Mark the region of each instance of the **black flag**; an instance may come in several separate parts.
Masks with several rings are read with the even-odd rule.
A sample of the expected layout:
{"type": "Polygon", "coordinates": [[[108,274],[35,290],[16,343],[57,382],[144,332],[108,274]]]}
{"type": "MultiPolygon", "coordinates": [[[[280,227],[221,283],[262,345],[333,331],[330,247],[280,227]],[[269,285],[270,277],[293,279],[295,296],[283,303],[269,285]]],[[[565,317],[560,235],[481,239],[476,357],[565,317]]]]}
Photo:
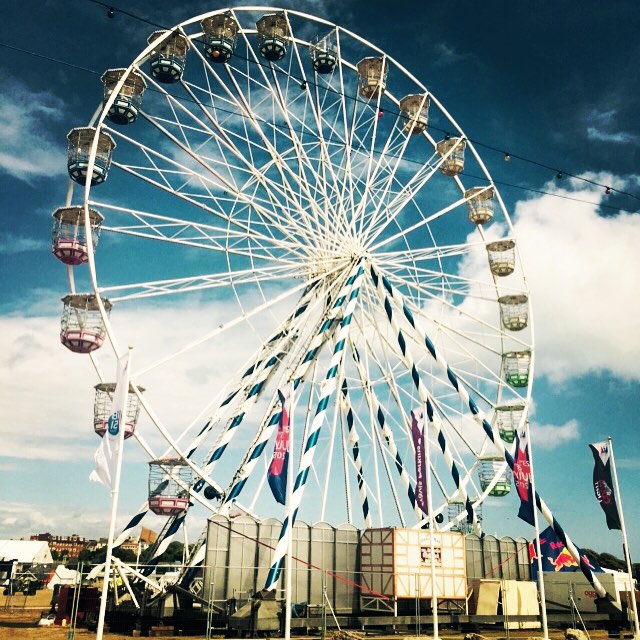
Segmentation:
{"type": "Polygon", "coordinates": [[[607,441],[588,445],[594,457],[595,464],[593,474],[593,483],[595,495],[603,510],[606,516],[607,525],[609,529],[621,529],[620,518],[613,488],[610,451],[607,441]]]}

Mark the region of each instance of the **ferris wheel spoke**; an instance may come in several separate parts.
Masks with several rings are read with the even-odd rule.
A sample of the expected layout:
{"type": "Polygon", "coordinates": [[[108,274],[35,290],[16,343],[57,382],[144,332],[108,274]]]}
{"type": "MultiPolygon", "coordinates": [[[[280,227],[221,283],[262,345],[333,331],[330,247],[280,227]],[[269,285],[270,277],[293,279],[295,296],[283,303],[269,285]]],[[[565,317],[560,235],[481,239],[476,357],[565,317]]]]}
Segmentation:
{"type": "MultiPolygon", "coordinates": [[[[319,90],[320,86],[316,81],[315,85],[315,102],[310,96],[308,102],[313,121],[313,128],[309,127],[308,132],[309,136],[316,136],[320,146],[319,171],[320,175],[316,175],[316,184],[324,185],[323,198],[328,203],[339,194],[338,185],[338,180],[323,131],[323,118],[322,114],[324,101],[320,102],[319,90]],[[330,190],[332,195],[327,191],[327,182],[330,190]],[[330,181],[326,180],[329,173],[330,181]]],[[[308,88],[308,82],[300,54],[298,40],[293,38],[294,52],[298,63],[298,67],[305,87],[308,88]]],[[[348,225],[342,208],[333,208],[334,218],[333,223],[337,222],[343,231],[348,231],[348,225]]],[[[334,125],[329,124],[329,129],[332,133],[336,130],[334,125]]],[[[339,115],[339,110],[334,114],[334,123],[339,115]]],[[[329,221],[325,215],[324,220],[328,225],[329,221]]],[[[324,98],[330,93],[325,91],[324,98]]]]}
{"type": "MultiPolygon", "coordinates": [[[[354,415],[347,384],[346,379],[343,379],[342,386],[342,403],[344,416],[347,424],[348,432],[348,441],[351,448],[353,462],[359,493],[361,507],[366,529],[372,528],[372,521],[369,504],[367,486],[365,481],[360,452],[360,446],[358,434],[355,424],[354,415]]],[[[349,505],[349,522],[351,522],[351,510],[349,505]]],[[[344,459],[350,459],[346,454],[344,459]]]]}
{"type": "Polygon", "coordinates": [[[271,307],[279,304],[293,294],[302,290],[307,285],[303,283],[295,286],[281,294],[265,301],[264,303],[255,307],[251,311],[244,312],[232,319],[220,325],[208,333],[172,354],[164,357],[156,361],[142,370],[137,372],[138,377],[162,365],[166,364],[172,360],[211,340],[217,336],[249,320],[253,317],[262,314],[271,307]]]}
{"type": "MultiPolygon", "coordinates": [[[[190,157],[192,161],[201,166],[204,170],[204,174],[198,173],[194,171],[193,173],[203,185],[210,185],[220,190],[233,192],[237,199],[247,204],[251,204],[264,219],[273,223],[280,222],[276,208],[267,208],[263,206],[259,206],[255,199],[249,200],[243,192],[236,186],[232,180],[221,173],[207,162],[202,155],[196,154],[181,142],[162,125],[153,119],[147,116],[146,119],[175,144],[182,152],[190,157]],[[213,178],[207,178],[209,174],[213,178]]],[[[282,226],[281,230],[284,235],[293,239],[292,233],[287,226],[282,226]]],[[[236,225],[238,220],[232,219],[236,225]]]]}
{"type": "MultiPolygon", "coordinates": [[[[422,513],[416,503],[414,489],[396,443],[394,434],[389,423],[393,414],[388,408],[386,418],[376,392],[374,380],[379,377],[374,375],[374,371],[368,363],[370,358],[378,367],[380,378],[388,387],[402,421],[405,414],[398,393],[395,376],[388,374],[391,370],[389,366],[381,365],[375,350],[369,339],[364,337],[361,346],[365,355],[363,359],[355,345],[351,343],[351,353],[367,403],[373,424],[377,424],[386,445],[386,453],[391,457],[415,515],[418,522],[422,517],[422,513]]],[[[405,521],[395,487],[389,476],[391,490],[397,511],[403,526],[405,521]]],[[[367,325],[373,326],[367,318],[361,317],[359,321],[359,328],[363,336],[367,336],[366,329],[367,325]]],[[[386,458],[383,453],[383,458],[386,467],[386,458]]],[[[367,295],[368,286],[363,293],[367,295]]]]}
{"type": "Polygon", "coordinates": [[[383,286],[383,282],[372,267],[371,272],[372,277],[378,289],[381,298],[384,302],[385,311],[391,327],[397,338],[405,365],[411,372],[411,377],[421,402],[425,406],[430,430],[434,432],[453,480],[465,504],[467,512],[473,523],[474,530],[481,534],[481,528],[471,502],[461,481],[461,477],[439,424],[436,420],[431,395],[427,390],[416,367],[414,358],[408,349],[406,342],[383,286]]]}
{"type": "MultiPolygon", "coordinates": [[[[204,468],[210,473],[221,458],[250,408],[259,400],[266,383],[287,358],[287,354],[295,354],[299,349],[295,342],[302,332],[302,328],[309,320],[309,315],[313,313],[322,302],[321,298],[317,296],[312,300],[315,293],[315,287],[310,287],[303,295],[300,302],[278,331],[269,339],[256,358],[256,362],[248,372],[251,376],[243,386],[241,398],[236,402],[237,406],[235,414],[227,421],[227,425],[219,437],[207,456],[204,468]]],[[[230,395],[221,406],[228,404],[233,399],[230,395]]],[[[233,397],[239,394],[238,390],[233,397]]]]}
{"type": "MultiPolygon", "coordinates": [[[[298,363],[294,369],[294,373],[290,381],[295,391],[308,374],[311,364],[315,361],[318,354],[334,330],[338,315],[351,291],[355,280],[355,270],[347,278],[338,284],[340,288],[336,293],[336,298],[331,294],[332,305],[326,317],[322,318],[316,331],[312,332],[310,340],[306,345],[305,350],[300,353],[298,363]]],[[[277,408],[278,403],[275,395],[271,402],[255,438],[230,484],[225,496],[226,503],[233,500],[242,492],[251,473],[267,444],[280,419],[281,412],[277,408]]]]}
{"type": "MultiPolygon", "coordinates": [[[[390,224],[396,221],[407,205],[414,202],[416,197],[425,186],[433,177],[441,166],[445,157],[438,160],[435,164],[431,162],[425,163],[420,171],[416,172],[406,184],[398,191],[387,205],[384,216],[377,219],[383,224],[378,224],[377,227],[373,227],[372,237],[366,239],[368,244],[372,242],[377,238],[388,228],[390,224]]],[[[375,247],[380,248],[392,242],[386,238],[375,247]]],[[[406,235],[402,233],[391,237],[394,239],[400,235],[406,235]]],[[[417,226],[425,226],[422,222],[417,226]]]]}
{"type": "Polygon", "coordinates": [[[102,232],[111,233],[180,245],[244,257],[248,257],[264,262],[277,262],[284,261],[292,266],[299,263],[301,255],[290,244],[274,238],[269,244],[264,243],[261,238],[254,239],[254,235],[177,218],[119,207],[105,203],[93,203],[102,209],[106,209],[124,217],[131,218],[133,222],[129,224],[120,224],[102,225],[102,232]]]}
{"type": "MultiPolygon", "coordinates": [[[[251,118],[247,116],[243,124],[245,135],[237,138],[238,142],[242,144],[249,153],[243,153],[233,141],[233,132],[224,128],[224,122],[215,119],[203,108],[204,115],[217,132],[221,140],[219,144],[230,150],[238,160],[242,162],[245,170],[264,186],[268,194],[272,190],[279,193],[281,197],[288,198],[292,190],[282,174],[283,181],[282,185],[267,176],[267,171],[259,171],[253,157],[254,150],[253,145],[249,143],[250,138],[246,120],[251,118]]],[[[266,144],[262,149],[264,153],[274,158],[278,158],[273,153],[273,148],[266,144]]],[[[198,102],[192,87],[183,82],[186,91],[198,102]]],[[[295,199],[293,208],[301,215],[303,208],[299,202],[295,199]]],[[[209,64],[203,59],[202,54],[199,54],[206,68],[214,73],[209,64]]],[[[234,106],[241,107],[236,101],[234,106]]],[[[215,78],[219,79],[216,73],[215,78]]]]}
{"type": "MultiPolygon", "coordinates": [[[[446,206],[427,216],[422,216],[421,220],[403,229],[397,233],[389,236],[377,244],[371,247],[371,251],[378,251],[384,247],[389,245],[401,238],[406,237],[411,233],[423,227],[427,227],[439,218],[452,211],[467,201],[465,198],[461,198],[456,201],[446,206]]],[[[368,240],[369,244],[376,240],[386,227],[381,227],[368,240]]]]}
{"type": "MultiPolygon", "coordinates": [[[[156,181],[151,178],[147,169],[119,163],[114,161],[114,165],[120,169],[146,182],[207,212],[233,226],[249,234],[250,229],[245,222],[229,215],[220,204],[220,198],[208,192],[208,196],[203,200],[202,195],[193,196],[177,191],[164,181],[160,182],[156,181]],[[207,200],[216,204],[219,207],[215,209],[207,204],[207,200]]],[[[212,186],[221,188],[209,178],[200,174],[152,149],[120,134],[116,134],[121,138],[131,143],[137,148],[166,162],[169,166],[173,167],[172,171],[196,178],[203,187],[212,186]]],[[[266,209],[254,199],[247,198],[244,194],[237,194],[239,201],[246,206],[252,207],[257,213],[264,214],[266,209]]],[[[268,241],[269,237],[265,236],[264,239],[268,241]]],[[[269,220],[269,214],[264,217],[269,220]]],[[[256,235],[254,230],[252,235],[256,235]]]]}
{"type": "MultiPolygon", "coordinates": [[[[370,177],[368,181],[372,185],[376,185],[374,202],[377,202],[370,213],[365,215],[366,208],[362,207],[362,218],[361,229],[364,233],[365,227],[373,230],[384,208],[385,217],[392,218],[387,211],[392,209],[400,194],[388,201],[392,186],[396,181],[396,176],[412,134],[403,135],[397,125],[398,117],[396,117],[396,122],[392,124],[390,132],[381,150],[377,151],[378,159],[370,177]],[[391,155],[395,160],[393,166],[388,165],[388,159],[391,155]],[[399,142],[397,153],[393,147],[399,142]]],[[[372,146],[371,157],[375,151],[372,146]]]]}
{"type": "MultiPolygon", "coordinates": [[[[225,65],[227,76],[234,88],[235,94],[221,81],[217,73],[205,62],[210,72],[217,80],[227,93],[229,98],[241,112],[251,125],[253,132],[257,134],[266,153],[269,157],[275,160],[274,167],[280,177],[288,199],[295,204],[295,207],[299,214],[298,226],[303,225],[311,238],[311,229],[304,213],[305,208],[295,196],[296,192],[304,191],[304,184],[277,150],[275,146],[268,138],[262,127],[265,121],[256,117],[254,110],[250,102],[250,95],[246,97],[235,76],[237,69],[232,69],[229,65],[225,65]]],[[[263,79],[267,79],[257,58],[250,44],[244,35],[243,36],[253,61],[261,71],[263,79]]],[[[308,200],[309,207],[314,205],[308,200]]],[[[251,64],[251,60],[247,59],[247,64],[251,64]]],[[[251,78],[249,73],[246,78],[251,78]]],[[[264,85],[263,90],[268,86],[264,85]]]]}
{"type": "Polygon", "coordinates": [[[297,265],[284,265],[276,266],[202,275],[151,282],[144,282],[132,284],[106,286],[99,289],[101,294],[109,294],[110,302],[116,302],[153,297],[180,294],[188,292],[227,287],[232,284],[236,286],[277,281],[297,273],[298,269],[297,265]]]}

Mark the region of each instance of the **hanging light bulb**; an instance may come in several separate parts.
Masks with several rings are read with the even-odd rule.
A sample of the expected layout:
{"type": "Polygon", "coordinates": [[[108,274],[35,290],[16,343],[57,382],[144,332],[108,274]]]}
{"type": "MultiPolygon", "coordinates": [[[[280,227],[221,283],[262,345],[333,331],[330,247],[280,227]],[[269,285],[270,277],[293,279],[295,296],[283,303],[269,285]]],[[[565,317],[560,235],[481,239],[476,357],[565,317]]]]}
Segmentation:
{"type": "Polygon", "coordinates": [[[451,134],[448,132],[446,132],[445,136],[445,140],[449,140],[451,138],[451,134]]]}
{"type": "Polygon", "coordinates": [[[607,186],[605,189],[605,193],[606,195],[610,195],[612,192],[612,190],[610,186],[607,186]]]}
{"type": "Polygon", "coordinates": [[[563,173],[562,171],[558,171],[556,177],[559,180],[563,178],[563,173]]]}
{"type": "Polygon", "coordinates": [[[510,154],[507,152],[505,152],[504,155],[504,160],[505,162],[509,162],[511,158],[510,154]]]}
{"type": "Polygon", "coordinates": [[[378,118],[382,118],[384,113],[382,109],[381,108],[378,112],[377,116],[378,118]]]}
{"type": "Polygon", "coordinates": [[[115,10],[113,7],[109,7],[107,12],[107,16],[108,18],[113,19],[115,15],[115,10]]]}
{"type": "Polygon", "coordinates": [[[307,85],[306,81],[302,81],[300,84],[300,89],[304,91],[307,87],[307,85]]]}

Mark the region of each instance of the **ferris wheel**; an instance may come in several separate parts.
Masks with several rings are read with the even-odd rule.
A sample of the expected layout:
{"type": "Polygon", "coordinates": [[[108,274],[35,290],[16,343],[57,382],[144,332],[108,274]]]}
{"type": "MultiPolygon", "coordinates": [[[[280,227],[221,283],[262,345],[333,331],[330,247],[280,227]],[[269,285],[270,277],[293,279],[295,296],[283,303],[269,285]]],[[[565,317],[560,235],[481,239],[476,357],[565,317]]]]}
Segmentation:
{"type": "MultiPolygon", "coordinates": [[[[70,292],[65,298],[60,339],[70,350],[95,356],[110,348],[119,356],[132,337],[116,321],[120,312],[149,324],[160,310],[177,314],[155,353],[135,355],[146,364],[132,373],[126,434],[141,443],[151,459],[149,510],[175,519],[196,508],[229,515],[234,510],[260,518],[285,516],[265,480],[283,410],[278,392],[290,392],[295,483],[291,513],[304,521],[348,522],[360,527],[424,526],[426,516],[416,497],[414,419],[422,412],[429,449],[432,513],[437,530],[481,531],[483,503],[509,493],[512,479],[505,456],[527,416],[533,370],[533,337],[526,280],[508,212],[476,148],[434,94],[388,54],[347,29],[301,12],[265,7],[240,7],[210,12],[149,36],[149,43],[127,68],[109,69],[103,74],[104,98],[92,122],[69,132],[68,168],[71,179],[68,201],[54,213],[53,252],[68,267],[70,292]],[[207,380],[206,364],[218,373],[214,384],[199,383],[200,400],[180,407],[181,425],[164,417],[183,371],[174,362],[197,357],[199,376],[207,380]],[[155,451],[136,424],[140,407],[167,444],[155,451]],[[209,326],[189,324],[194,308],[211,309],[209,326]]],[[[103,375],[96,388],[96,433],[105,433],[104,414],[114,387],[103,375]]]]}

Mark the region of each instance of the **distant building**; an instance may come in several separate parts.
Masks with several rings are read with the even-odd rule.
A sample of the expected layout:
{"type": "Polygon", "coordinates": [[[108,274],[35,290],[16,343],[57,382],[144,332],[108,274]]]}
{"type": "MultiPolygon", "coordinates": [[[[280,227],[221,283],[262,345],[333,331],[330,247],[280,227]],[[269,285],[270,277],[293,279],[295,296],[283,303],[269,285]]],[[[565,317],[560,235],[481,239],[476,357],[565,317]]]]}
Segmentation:
{"type": "Polygon", "coordinates": [[[48,543],[52,552],[56,552],[60,557],[77,558],[80,552],[86,548],[88,543],[87,539],[76,534],[69,536],[56,536],[47,532],[34,535],[29,539],[32,541],[43,541],[48,543]]]}
{"type": "Polygon", "coordinates": [[[145,550],[155,543],[158,535],[153,530],[143,527],[139,536],[133,536],[124,541],[119,547],[124,550],[129,550],[136,554],[138,554],[145,550]]]}

